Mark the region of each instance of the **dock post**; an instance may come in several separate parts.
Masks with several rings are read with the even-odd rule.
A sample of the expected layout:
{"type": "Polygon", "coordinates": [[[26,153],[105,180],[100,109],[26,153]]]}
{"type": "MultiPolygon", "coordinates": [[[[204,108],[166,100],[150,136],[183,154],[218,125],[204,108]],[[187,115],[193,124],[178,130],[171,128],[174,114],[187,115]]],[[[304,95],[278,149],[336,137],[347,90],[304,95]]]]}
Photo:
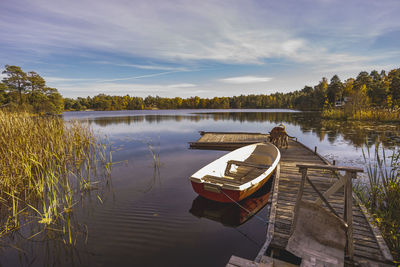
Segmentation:
{"type": "Polygon", "coordinates": [[[336,165],[336,160],[333,160],[333,165],[336,165]]]}
{"type": "Polygon", "coordinates": [[[346,170],[345,177],[346,177],[345,182],[345,192],[344,197],[345,195],[344,212],[344,219],[347,224],[346,235],[347,235],[346,254],[346,255],[349,259],[349,260],[353,261],[354,255],[353,233],[353,215],[352,206],[353,200],[352,195],[353,191],[352,186],[352,179],[356,177],[357,174],[353,172],[347,171],[346,170]]]}
{"type": "Polygon", "coordinates": [[[314,153],[317,154],[317,146],[315,146],[314,153]]]}

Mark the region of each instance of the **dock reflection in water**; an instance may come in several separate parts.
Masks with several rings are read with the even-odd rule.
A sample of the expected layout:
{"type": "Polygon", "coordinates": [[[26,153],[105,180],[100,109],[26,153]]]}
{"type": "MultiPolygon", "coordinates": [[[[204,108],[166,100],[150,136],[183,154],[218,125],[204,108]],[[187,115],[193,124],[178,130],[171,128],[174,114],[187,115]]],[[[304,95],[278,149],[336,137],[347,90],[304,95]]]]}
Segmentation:
{"type": "MultiPolygon", "coordinates": [[[[191,209],[189,211],[190,213],[199,218],[205,218],[222,223],[224,226],[236,227],[243,224],[259,212],[263,208],[266,206],[270,195],[274,176],[272,176],[266,184],[253,194],[247,198],[239,202],[239,206],[237,203],[223,203],[210,200],[200,196],[197,197],[193,200],[191,209]]],[[[267,221],[267,218],[261,218],[266,221],[267,221]]]]}

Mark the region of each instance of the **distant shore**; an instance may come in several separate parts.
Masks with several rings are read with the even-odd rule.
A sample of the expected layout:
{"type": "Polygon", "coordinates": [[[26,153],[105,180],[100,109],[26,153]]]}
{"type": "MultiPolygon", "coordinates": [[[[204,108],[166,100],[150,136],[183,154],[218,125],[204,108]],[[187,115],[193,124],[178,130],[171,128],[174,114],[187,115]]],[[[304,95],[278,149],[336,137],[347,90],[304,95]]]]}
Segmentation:
{"type": "Polygon", "coordinates": [[[392,122],[400,122],[400,109],[398,108],[393,109],[381,108],[369,108],[361,109],[354,111],[349,111],[345,109],[336,109],[327,109],[323,110],[321,115],[325,119],[347,120],[360,121],[369,121],[392,122]]]}

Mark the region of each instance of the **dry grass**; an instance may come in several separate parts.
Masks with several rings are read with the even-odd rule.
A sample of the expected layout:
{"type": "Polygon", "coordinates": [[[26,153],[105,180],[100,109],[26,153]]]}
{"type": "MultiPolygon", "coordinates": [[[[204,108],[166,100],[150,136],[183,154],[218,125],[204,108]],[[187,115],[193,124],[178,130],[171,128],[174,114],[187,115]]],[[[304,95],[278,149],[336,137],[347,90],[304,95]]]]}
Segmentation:
{"type": "Polygon", "coordinates": [[[30,223],[37,223],[42,232],[48,229],[54,229],[62,233],[64,241],[69,244],[73,244],[74,240],[70,216],[74,206],[82,197],[84,193],[93,187],[94,183],[98,182],[98,171],[105,167],[109,172],[110,160],[106,156],[106,146],[101,143],[89,127],[77,122],[64,122],[62,118],[56,117],[40,117],[25,113],[12,113],[0,111],[0,238],[17,230],[30,223]]]}
{"type": "Polygon", "coordinates": [[[332,119],[344,119],[348,120],[369,121],[392,122],[396,122],[400,121],[400,109],[390,109],[368,108],[364,109],[360,109],[356,111],[352,112],[348,111],[345,109],[327,109],[323,110],[322,115],[323,118],[332,119]]]}
{"type": "Polygon", "coordinates": [[[387,155],[383,147],[381,149],[379,144],[375,144],[375,152],[372,156],[367,143],[367,153],[363,152],[368,178],[368,184],[358,184],[355,191],[374,217],[376,225],[380,228],[381,232],[393,254],[396,264],[400,263],[400,175],[400,151],[394,151],[391,155],[387,155]]]}

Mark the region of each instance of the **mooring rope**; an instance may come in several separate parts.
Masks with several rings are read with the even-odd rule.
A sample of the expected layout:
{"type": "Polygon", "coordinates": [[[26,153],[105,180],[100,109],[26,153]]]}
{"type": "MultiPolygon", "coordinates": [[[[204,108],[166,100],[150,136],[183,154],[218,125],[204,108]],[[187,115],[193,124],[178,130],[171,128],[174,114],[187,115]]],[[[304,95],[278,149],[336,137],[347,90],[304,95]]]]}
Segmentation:
{"type": "MultiPolygon", "coordinates": [[[[228,195],[221,189],[220,191],[233,202],[239,206],[241,208],[247,212],[247,213],[251,214],[253,213],[244,207],[239,203],[233,199],[228,195]]],[[[252,215],[257,218],[259,220],[266,224],[270,223],[268,222],[270,221],[265,220],[259,216],[255,214],[252,215]]]]}
{"type": "Polygon", "coordinates": [[[258,242],[248,235],[240,230],[238,229],[240,228],[233,228],[243,236],[253,243],[260,248],[264,245],[263,244],[259,244],[258,242]]]}

